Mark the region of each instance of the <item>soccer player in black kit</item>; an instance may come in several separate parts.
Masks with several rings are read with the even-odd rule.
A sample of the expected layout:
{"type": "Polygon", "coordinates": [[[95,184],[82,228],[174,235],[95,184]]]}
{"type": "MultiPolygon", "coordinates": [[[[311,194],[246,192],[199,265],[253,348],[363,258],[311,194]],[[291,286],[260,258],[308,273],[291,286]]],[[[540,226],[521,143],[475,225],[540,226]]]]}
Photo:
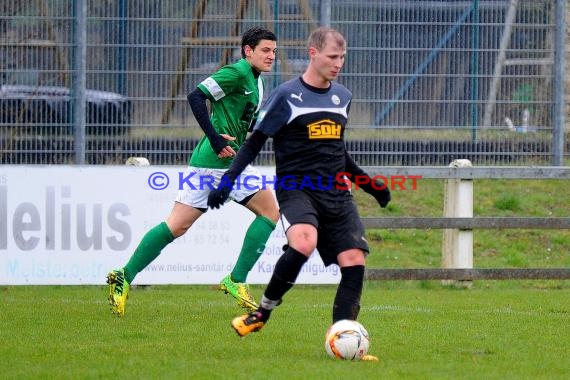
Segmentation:
{"type": "MultiPolygon", "coordinates": [[[[365,267],[365,258],[369,251],[360,217],[345,178],[359,178],[360,187],[375,198],[382,208],[390,202],[390,190],[380,181],[374,182],[354,161],[346,150],[344,137],[352,96],[348,89],[334,81],[343,66],[346,53],[346,40],[337,30],[320,26],[311,33],[308,42],[309,63],[303,75],[284,83],[274,90],[263,106],[252,134],[240,149],[220,186],[209,194],[208,205],[216,209],[225,202],[235,180],[249,163],[253,161],[269,137],[273,138],[276,162],[276,195],[280,207],[281,221],[287,237],[285,251],[278,261],[257,310],[233,319],[231,325],[240,336],[260,330],[268,320],[273,309],[280,304],[283,296],[293,286],[302,267],[316,248],[325,265],[338,264],[341,272],[341,278],[334,301],[332,313],[332,323],[344,319],[356,320],[359,314],[365,267]]],[[[376,360],[369,355],[363,359],[376,360]]]]}

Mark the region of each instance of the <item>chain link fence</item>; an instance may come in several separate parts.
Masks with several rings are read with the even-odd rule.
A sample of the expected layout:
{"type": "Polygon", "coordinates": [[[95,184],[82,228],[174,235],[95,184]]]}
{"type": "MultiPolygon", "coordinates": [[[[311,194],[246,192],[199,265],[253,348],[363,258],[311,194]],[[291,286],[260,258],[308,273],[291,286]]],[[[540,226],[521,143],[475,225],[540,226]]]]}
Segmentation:
{"type": "MultiPolygon", "coordinates": [[[[185,99],[188,92],[216,69],[239,58],[239,35],[253,25],[266,25],[279,36],[276,70],[266,76],[269,89],[303,72],[306,62],[305,41],[312,28],[327,24],[342,32],[348,40],[348,54],[340,81],[352,90],[354,95],[347,145],[362,165],[448,165],[453,159],[468,158],[476,165],[568,165],[569,145],[563,125],[563,85],[564,61],[558,48],[564,40],[564,0],[448,1],[214,0],[89,0],[1,0],[0,5],[0,164],[73,164],[123,164],[128,156],[145,156],[154,164],[183,165],[202,134],[185,99]],[[85,99],[85,113],[76,113],[76,99],[85,99]],[[85,22],[77,22],[81,8],[84,4],[85,22]],[[76,84],[83,73],[85,80],[84,89],[76,84]],[[84,47],[85,60],[79,56],[84,47]]],[[[273,164],[270,140],[256,163],[273,164]]]]}

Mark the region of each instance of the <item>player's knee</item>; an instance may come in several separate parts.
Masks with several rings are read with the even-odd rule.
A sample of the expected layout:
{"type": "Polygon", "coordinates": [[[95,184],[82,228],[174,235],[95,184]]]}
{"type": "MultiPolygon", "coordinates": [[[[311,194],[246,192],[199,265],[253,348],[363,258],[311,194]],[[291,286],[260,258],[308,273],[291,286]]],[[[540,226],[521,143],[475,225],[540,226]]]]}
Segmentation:
{"type": "Polygon", "coordinates": [[[193,223],[186,223],[182,224],[180,223],[176,223],[170,220],[167,220],[166,223],[171,232],[173,237],[177,238],[183,235],[189,230],[193,223]]]}
{"type": "Polygon", "coordinates": [[[340,267],[360,265],[365,265],[365,254],[363,250],[359,249],[351,249],[340,253],[337,257],[338,262],[340,267]]]}
{"type": "Polygon", "coordinates": [[[171,229],[172,234],[174,238],[177,238],[185,234],[189,228],[190,227],[178,227],[171,229]]]}
{"type": "Polygon", "coordinates": [[[316,248],[318,236],[317,230],[314,226],[307,224],[294,224],[288,228],[286,233],[288,242],[290,246],[306,256],[310,256],[316,248]]]}
{"type": "Polygon", "coordinates": [[[270,220],[274,223],[275,223],[276,225],[279,220],[280,214],[279,215],[279,211],[276,206],[274,209],[267,210],[263,215],[265,217],[270,220]]]}
{"type": "Polygon", "coordinates": [[[300,253],[308,257],[313,253],[316,248],[316,242],[314,242],[310,239],[302,239],[296,238],[298,239],[290,239],[288,243],[290,246],[300,253]]]}

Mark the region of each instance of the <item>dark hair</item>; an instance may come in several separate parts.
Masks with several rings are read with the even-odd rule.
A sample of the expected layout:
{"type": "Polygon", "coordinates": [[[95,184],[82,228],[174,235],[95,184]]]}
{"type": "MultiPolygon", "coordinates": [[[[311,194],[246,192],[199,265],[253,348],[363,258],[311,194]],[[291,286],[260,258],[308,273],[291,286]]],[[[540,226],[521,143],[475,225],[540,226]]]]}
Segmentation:
{"type": "Polygon", "coordinates": [[[261,27],[254,27],[247,30],[243,35],[241,41],[241,50],[242,58],[246,57],[244,48],[249,45],[253,50],[258,45],[261,40],[266,40],[277,41],[277,38],[273,32],[265,28],[261,27]]]}

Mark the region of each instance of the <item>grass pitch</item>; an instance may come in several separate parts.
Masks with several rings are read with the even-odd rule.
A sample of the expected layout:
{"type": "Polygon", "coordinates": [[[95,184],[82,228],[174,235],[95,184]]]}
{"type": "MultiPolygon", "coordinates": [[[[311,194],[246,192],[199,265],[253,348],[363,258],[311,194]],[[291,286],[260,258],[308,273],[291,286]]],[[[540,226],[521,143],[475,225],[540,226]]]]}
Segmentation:
{"type": "MultiPolygon", "coordinates": [[[[365,283],[360,320],[371,334],[371,353],[379,356],[380,362],[345,362],[329,359],[324,350],[324,334],[330,323],[335,286],[294,286],[264,330],[240,339],[230,327],[230,319],[242,313],[230,297],[209,286],[166,286],[136,287],[131,291],[125,318],[119,319],[109,313],[106,286],[44,286],[0,287],[0,379],[323,379],[570,379],[570,281],[476,281],[471,289],[448,288],[435,281],[401,282],[370,282],[365,283]]],[[[567,230],[494,230],[474,231],[474,268],[570,267],[570,235],[567,230]]],[[[475,216],[570,216],[567,181],[515,181],[482,180],[475,183],[475,216]]],[[[368,268],[441,268],[441,230],[367,230],[372,253],[367,260],[368,268]]],[[[363,216],[441,216],[443,207],[443,181],[422,180],[415,191],[393,191],[393,201],[382,211],[367,195],[357,191],[355,195],[363,216]]],[[[253,286],[252,291],[258,300],[264,286],[253,286]]]]}
{"type": "MultiPolygon", "coordinates": [[[[102,286],[42,286],[1,288],[0,341],[0,379],[91,379],[114,378],[161,379],[381,379],[566,379],[570,377],[570,287],[567,281],[548,282],[536,287],[536,282],[494,282],[478,283],[470,290],[443,287],[436,282],[371,282],[365,283],[360,320],[371,333],[371,353],[379,356],[380,362],[347,362],[331,360],[324,351],[324,334],[330,322],[331,306],[336,286],[298,285],[289,293],[264,330],[240,339],[231,328],[229,322],[233,317],[242,313],[230,297],[209,286],[167,286],[135,287],[131,293],[125,318],[111,316],[106,300],[107,288],[102,286]]],[[[263,286],[252,286],[257,297],[263,290],[263,286]]]]}

